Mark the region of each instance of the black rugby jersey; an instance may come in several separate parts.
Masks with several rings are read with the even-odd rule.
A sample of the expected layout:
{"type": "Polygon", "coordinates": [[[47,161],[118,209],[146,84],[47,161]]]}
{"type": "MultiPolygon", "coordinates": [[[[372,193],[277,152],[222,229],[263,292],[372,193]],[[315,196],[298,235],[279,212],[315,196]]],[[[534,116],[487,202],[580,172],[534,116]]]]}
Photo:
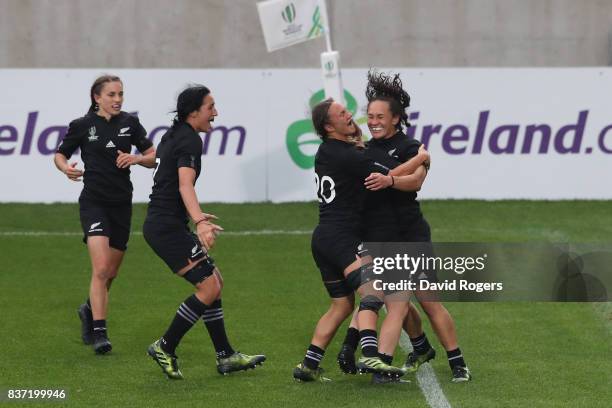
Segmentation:
{"type": "Polygon", "coordinates": [[[179,191],[179,181],[178,168],[183,167],[189,167],[194,169],[196,173],[195,183],[201,171],[201,159],[203,143],[199,134],[188,123],[182,123],[173,128],[169,129],[162,138],[156,153],[156,167],[154,173],[154,183],[150,197],[147,219],[149,221],[179,220],[187,222],[187,212],[179,191]]]}
{"type": "Polygon", "coordinates": [[[116,161],[120,150],[125,153],[131,153],[133,144],[141,153],[152,147],[152,143],[146,137],[146,131],[140,123],[137,117],[123,111],[109,120],[92,112],[71,122],[67,132],[56,152],[63,154],[68,160],[78,147],[81,151],[81,158],[84,163],[83,188],[80,198],[102,202],[131,202],[133,188],[130,178],[130,168],[117,168],[116,161]]]}
{"type": "MultiPolygon", "coordinates": [[[[366,201],[366,219],[368,228],[375,228],[376,224],[383,225],[399,225],[403,229],[407,229],[422,216],[417,198],[417,192],[404,192],[391,188],[368,193],[366,201]]],[[[367,144],[366,154],[372,159],[380,162],[390,168],[394,168],[416,156],[421,145],[419,141],[409,137],[401,131],[387,139],[371,139],[367,144]]]]}
{"type": "Polygon", "coordinates": [[[315,177],[319,207],[319,224],[334,224],[356,230],[361,228],[363,206],[366,190],[364,184],[365,178],[375,171],[386,175],[389,169],[385,166],[370,159],[365,155],[365,151],[349,143],[334,139],[327,139],[320,145],[315,157],[315,177]]]}

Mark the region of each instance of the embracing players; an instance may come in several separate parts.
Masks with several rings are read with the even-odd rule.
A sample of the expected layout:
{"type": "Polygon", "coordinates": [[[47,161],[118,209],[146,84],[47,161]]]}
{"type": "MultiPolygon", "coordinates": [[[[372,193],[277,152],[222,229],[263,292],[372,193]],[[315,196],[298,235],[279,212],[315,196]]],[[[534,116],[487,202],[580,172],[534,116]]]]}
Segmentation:
{"type": "Polygon", "coordinates": [[[359,362],[362,369],[387,375],[402,376],[405,370],[384,363],[378,356],[376,325],[378,311],[383,304],[382,294],[372,289],[372,277],[371,260],[362,246],[362,211],[366,191],[364,185],[365,180],[372,172],[396,176],[413,173],[428,157],[426,152],[392,170],[368,158],[360,147],[355,144],[360,138],[360,132],[349,111],[340,103],[328,99],[313,107],[312,119],[316,132],[323,139],[315,158],[315,177],[319,206],[319,223],[312,234],[312,252],[331,300],[330,308],[319,320],[304,359],[293,371],[294,378],[303,381],[325,381],[319,364],[329,343],[340,325],[354,310],[354,292],[358,291],[361,297],[359,308],[359,324],[363,356],[359,362]]]}

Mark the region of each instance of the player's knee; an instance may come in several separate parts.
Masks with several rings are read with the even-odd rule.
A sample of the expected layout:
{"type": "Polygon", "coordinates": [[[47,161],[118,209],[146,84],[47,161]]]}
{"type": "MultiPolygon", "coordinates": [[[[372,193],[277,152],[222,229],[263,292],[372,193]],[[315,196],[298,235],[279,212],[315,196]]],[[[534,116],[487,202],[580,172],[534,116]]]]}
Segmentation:
{"type": "Polygon", "coordinates": [[[442,304],[438,302],[424,301],[420,303],[423,310],[429,317],[437,315],[446,312],[446,310],[442,304]]]}
{"type": "Polygon", "coordinates": [[[368,310],[378,314],[379,310],[385,304],[382,300],[376,296],[371,295],[367,295],[361,299],[359,307],[359,312],[363,311],[368,310]]]}
{"type": "Polygon", "coordinates": [[[211,282],[211,284],[207,286],[204,290],[205,291],[208,298],[216,300],[220,298],[221,296],[221,289],[219,285],[215,282],[211,282]]]}
{"type": "Polygon", "coordinates": [[[350,308],[344,305],[332,304],[329,309],[327,313],[327,314],[331,317],[336,321],[340,323],[347,319],[351,312],[350,313],[350,308]]]}
{"type": "Polygon", "coordinates": [[[114,267],[110,269],[109,270],[107,276],[108,276],[107,280],[112,280],[116,278],[118,274],[118,267],[114,267]]]}
{"type": "Polygon", "coordinates": [[[93,266],[92,276],[96,279],[105,281],[114,278],[116,275],[116,269],[114,272],[110,264],[106,263],[99,263],[93,266]]]}
{"type": "Polygon", "coordinates": [[[387,304],[387,316],[395,321],[404,321],[408,315],[409,309],[407,303],[403,302],[392,302],[387,304]]]}
{"type": "Polygon", "coordinates": [[[330,308],[328,312],[338,317],[342,321],[346,319],[352,312],[354,308],[354,296],[351,291],[349,295],[341,297],[332,298],[330,308]]]}

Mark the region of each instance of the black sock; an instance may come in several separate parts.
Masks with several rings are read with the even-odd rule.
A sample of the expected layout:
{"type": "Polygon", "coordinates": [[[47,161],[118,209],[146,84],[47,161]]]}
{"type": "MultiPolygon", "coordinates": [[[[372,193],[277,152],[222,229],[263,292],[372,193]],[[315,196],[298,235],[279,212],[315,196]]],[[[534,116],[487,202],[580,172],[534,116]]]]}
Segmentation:
{"type": "Polygon", "coordinates": [[[93,332],[94,336],[99,337],[107,337],[107,335],[106,320],[93,320],[93,332]]]}
{"type": "Polygon", "coordinates": [[[211,304],[203,313],[202,318],[212,341],[216,352],[217,358],[223,358],[234,354],[234,351],[230,344],[225,330],[224,321],[224,317],[221,299],[218,299],[211,304]]]}
{"type": "Polygon", "coordinates": [[[376,330],[371,330],[368,329],[360,331],[360,338],[362,353],[363,357],[378,357],[378,351],[377,334],[376,330]]]}
{"type": "Polygon", "coordinates": [[[383,353],[379,353],[379,356],[384,363],[390,365],[391,365],[393,360],[393,356],[392,355],[388,355],[383,353]]]}
{"type": "Polygon", "coordinates": [[[411,343],[414,349],[415,353],[420,354],[425,354],[431,347],[430,343],[429,343],[425,333],[423,331],[423,334],[415,338],[410,338],[411,343]]]}
{"type": "Polygon", "coordinates": [[[88,297],[85,304],[86,304],[87,308],[91,311],[91,305],[90,298],[88,297]]]}
{"type": "Polygon", "coordinates": [[[458,349],[447,351],[447,355],[450,367],[452,369],[457,366],[466,367],[466,364],[463,358],[460,348],[456,348],[458,349]]]}
{"type": "Polygon", "coordinates": [[[359,330],[353,327],[349,327],[347,331],[346,336],[343,342],[343,344],[349,345],[353,350],[356,350],[359,343],[359,330]]]}
{"type": "Polygon", "coordinates": [[[319,364],[323,357],[326,351],[317,346],[310,344],[306,352],[305,357],[303,361],[303,365],[313,370],[318,368],[319,364]]]}
{"type": "Polygon", "coordinates": [[[177,346],[183,337],[199,319],[206,309],[206,305],[199,300],[194,294],[185,300],[179,307],[174,318],[166,332],[161,339],[161,348],[167,353],[174,354],[177,346]]]}

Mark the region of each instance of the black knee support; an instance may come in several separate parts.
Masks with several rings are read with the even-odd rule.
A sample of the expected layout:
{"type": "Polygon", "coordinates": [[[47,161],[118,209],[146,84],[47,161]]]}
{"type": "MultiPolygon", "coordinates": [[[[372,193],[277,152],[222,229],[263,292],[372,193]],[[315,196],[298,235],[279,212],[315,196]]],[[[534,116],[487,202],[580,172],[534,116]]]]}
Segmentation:
{"type": "Polygon", "coordinates": [[[199,284],[212,275],[215,268],[215,266],[211,258],[207,256],[207,258],[200,262],[195,266],[184,274],[183,277],[192,284],[195,285],[199,284]]]}
{"type": "Polygon", "coordinates": [[[375,296],[371,295],[368,295],[361,299],[359,307],[359,311],[368,310],[372,311],[378,314],[379,310],[385,304],[382,300],[375,296]]]}
{"type": "Polygon", "coordinates": [[[353,291],[357,291],[359,287],[373,280],[375,276],[373,272],[373,263],[368,263],[351,272],[346,276],[346,280],[348,284],[353,291]]]}

